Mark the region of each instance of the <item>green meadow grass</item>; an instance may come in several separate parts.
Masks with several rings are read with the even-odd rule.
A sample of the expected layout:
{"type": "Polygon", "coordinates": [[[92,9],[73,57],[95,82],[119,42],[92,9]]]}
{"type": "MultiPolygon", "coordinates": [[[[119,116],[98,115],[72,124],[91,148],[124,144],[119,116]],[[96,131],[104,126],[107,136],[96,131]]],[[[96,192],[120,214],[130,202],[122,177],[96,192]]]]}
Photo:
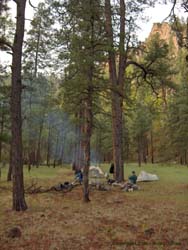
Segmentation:
{"type": "MultiPolygon", "coordinates": [[[[125,181],[134,169],[137,175],[141,172],[139,171],[145,171],[153,174],[157,174],[159,178],[159,182],[164,184],[169,183],[184,184],[188,183],[188,167],[184,166],[177,165],[171,164],[144,164],[140,167],[135,163],[127,163],[129,164],[124,164],[124,171],[125,181]]],[[[74,178],[74,174],[69,165],[63,165],[62,167],[58,166],[54,168],[53,167],[41,166],[37,168],[36,167],[32,167],[31,171],[29,173],[27,166],[24,166],[24,176],[25,180],[27,180],[33,178],[44,179],[48,179],[55,178],[61,175],[63,179],[68,177],[67,176],[67,175],[71,177],[68,178],[74,178]]],[[[8,167],[3,167],[5,168],[1,168],[1,182],[5,182],[6,180],[7,175],[8,167]]],[[[101,164],[100,167],[101,167],[103,171],[108,173],[110,165],[111,164],[101,164]]]]}

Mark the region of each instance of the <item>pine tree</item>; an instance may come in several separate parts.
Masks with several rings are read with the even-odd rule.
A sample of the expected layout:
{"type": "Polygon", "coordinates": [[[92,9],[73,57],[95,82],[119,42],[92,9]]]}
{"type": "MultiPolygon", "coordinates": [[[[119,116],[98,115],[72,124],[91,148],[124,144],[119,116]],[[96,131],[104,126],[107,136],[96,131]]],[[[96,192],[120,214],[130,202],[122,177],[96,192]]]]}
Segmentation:
{"type": "Polygon", "coordinates": [[[59,59],[66,61],[68,66],[65,69],[65,74],[63,82],[63,100],[65,109],[77,117],[77,124],[81,133],[81,136],[79,136],[84,153],[83,171],[84,179],[84,201],[89,201],[89,187],[88,176],[91,157],[91,138],[93,126],[93,116],[94,104],[97,96],[95,91],[99,86],[102,67],[103,57],[103,52],[102,47],[104,43],[102,38],[104,38],[104,26],[102,25],[100,1],[89,0],[87,1],[69,1],[65,2],[53,3],[54,8],[57,9],[56,14],[62,12],[66,14],[57,16],[58,20],[61,20],[62,26],[57,34],[60,44],[56,47],[60,50],[59,59]],[[67,26],[67,21],[69,22],[67,26]]]}

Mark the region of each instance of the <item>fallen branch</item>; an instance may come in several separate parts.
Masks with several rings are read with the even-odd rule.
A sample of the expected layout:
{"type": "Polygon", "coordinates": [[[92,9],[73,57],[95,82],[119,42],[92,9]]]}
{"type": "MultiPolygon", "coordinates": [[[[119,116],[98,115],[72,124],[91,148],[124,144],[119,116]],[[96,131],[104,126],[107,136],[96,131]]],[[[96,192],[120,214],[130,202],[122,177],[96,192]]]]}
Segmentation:
{"type": "Polygon", "coordinates": [[[37,186],[37,182],[32,182],[32,183],[29,187],[25,188],[25,193],[28,194],[47,193],[46,192],[56,191],[60,192],[59,191],[66,193],[64,192],[68,192],[71,191],[74,187],[78,186],[77,183],[73,184],[75,183],[70,183],[66,182],[63,184],[61,184],[61,183],[55,186],[53,186],[49,188],[44,188],[41,186],[37,186]]]}

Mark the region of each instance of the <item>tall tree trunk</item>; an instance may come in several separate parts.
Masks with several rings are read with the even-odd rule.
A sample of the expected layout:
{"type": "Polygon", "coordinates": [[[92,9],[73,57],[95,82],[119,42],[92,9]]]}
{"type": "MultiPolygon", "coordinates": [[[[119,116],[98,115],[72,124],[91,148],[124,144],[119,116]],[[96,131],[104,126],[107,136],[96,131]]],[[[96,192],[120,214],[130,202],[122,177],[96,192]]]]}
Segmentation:
{"type": "Polygon", "coordinates": [[[16,0],[17,7],[17,11],[16,28],[14,39],[13,49],[12,70],[12,75],[11,98],[11,131],[12,135],[11,148],[11,154],[10,156],[12,168],[13,186],[13,210],[19,211],[23,211],[27,209],[27,205],[25,201],[24,190],[23,170],[22,147],[22,128],[21,105],[21,96],[22,90],[21,73],[21,69],[22,47],[24,34],[25,14],[25,10],[26,0],[16,0]]]}
{"type": "Polygon", "coordinates": [[[112,20],[112,16],[111,5],[110,0],[105,0],[105,8],[106,26],[107,38],[109,50],[108,52],[109,56],[108,60],[109,68],[110,79],[112,87],[112,121],[113,153],[113,159],[115,167],[115,176],[116,180],[120,182],[124,180],[123,154],[123,125],[122,127],[123,119],[122,121],[123,115],[123,102],[122,93],[124,81],[124,76],[126,63],[125,48],[125,0],[120,0],[120,33],[119,52],[118,50],[119,56],[119,64],[117,68],[116,61],[116,56],[115,52],[113,35],[112,20]],[[118,67],[118,73],[116,72],[118,67]]]}
{"type": "Polygon", "coordinates": [[[88,89],[87,99],[85,105],[85,117],[84,136],[84,159],[83,178],[83,185],[84,201],[86,202],[90,201],[89,196],[89,175],[90,157],[90,145],[92,126],[92,93],[90,89],[88,89]]]}

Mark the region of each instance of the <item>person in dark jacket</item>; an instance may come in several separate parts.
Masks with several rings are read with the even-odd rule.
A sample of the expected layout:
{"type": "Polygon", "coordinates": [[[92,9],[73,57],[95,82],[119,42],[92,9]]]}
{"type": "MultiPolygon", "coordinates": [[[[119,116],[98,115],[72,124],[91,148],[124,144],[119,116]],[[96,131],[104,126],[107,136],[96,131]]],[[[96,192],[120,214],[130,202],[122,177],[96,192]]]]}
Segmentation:
{"type": "Polygon", "coordinates": [[[128,177],[130,178],[128,178],[129,180],[132,184],[136,184],[137,180],[137,177],[135,171],[132,171],[132,175],[128,177]]]}

